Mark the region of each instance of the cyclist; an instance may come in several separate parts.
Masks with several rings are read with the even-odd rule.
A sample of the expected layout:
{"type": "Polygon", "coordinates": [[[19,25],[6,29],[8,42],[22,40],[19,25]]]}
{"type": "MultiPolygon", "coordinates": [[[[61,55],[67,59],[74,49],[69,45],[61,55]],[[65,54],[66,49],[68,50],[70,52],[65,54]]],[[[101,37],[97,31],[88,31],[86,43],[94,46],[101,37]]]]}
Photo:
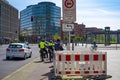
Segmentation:
{"type": "Polygon", "coordinates": [[[47,58],[48,57],[46,48],[46,44],[44,40],[41,40],[40,44],[39,42],[40,52],[40,56],[42,60],[43,62],[46,54],[47,58]]]}
{"type": "Polygon", "coordinates": [[[95,41],[93,42],[93,46],[91,46],[93,50],[97,50],[97,45],[95,41]]]}
{"type": "Polygon", "coordinates": [[[54,44],[52,40],[51,39],[48,45],[48,47],[49,59],[51,61],[53,57],[54,51],[54,44]]]}

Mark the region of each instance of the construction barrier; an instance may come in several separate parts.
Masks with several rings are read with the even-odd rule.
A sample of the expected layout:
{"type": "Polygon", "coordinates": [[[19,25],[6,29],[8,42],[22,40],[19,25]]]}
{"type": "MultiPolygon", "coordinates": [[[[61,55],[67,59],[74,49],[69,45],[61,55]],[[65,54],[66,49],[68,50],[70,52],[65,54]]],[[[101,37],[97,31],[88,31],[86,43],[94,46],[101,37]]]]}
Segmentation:
{"type": "Polygon", "coordinates": [[[81,76],[94,75],[107,75],[107,56],[106,52],[82,52],[66,51],[59,51],[55,52],[54,68],[55,72],[55,76],[71,75],[77,75],[75,76],[79,75],[81,76]]]}

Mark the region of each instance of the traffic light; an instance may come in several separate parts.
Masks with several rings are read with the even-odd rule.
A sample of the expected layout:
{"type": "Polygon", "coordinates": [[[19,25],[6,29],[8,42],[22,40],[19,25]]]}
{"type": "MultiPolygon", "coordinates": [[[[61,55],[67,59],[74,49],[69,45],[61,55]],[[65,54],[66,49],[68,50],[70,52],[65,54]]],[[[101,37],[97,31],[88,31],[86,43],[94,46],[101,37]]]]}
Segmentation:
{"type": "Polygon", "coordinates": [[[33,20],[34,16],[31,16],[31,22],[33,22],[33,20]]]}

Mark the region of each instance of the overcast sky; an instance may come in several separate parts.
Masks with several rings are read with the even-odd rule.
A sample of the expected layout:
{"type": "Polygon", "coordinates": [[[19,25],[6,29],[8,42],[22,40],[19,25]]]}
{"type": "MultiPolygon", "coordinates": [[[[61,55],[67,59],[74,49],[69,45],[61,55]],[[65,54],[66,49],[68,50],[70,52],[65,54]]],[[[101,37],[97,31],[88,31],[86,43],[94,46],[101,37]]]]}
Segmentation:
{"type": "MultiPolygon", "coordinates": [[[[76,13],[77,11],[76,18],[77,18],[76,22],[80,24],[83,23],[87,26],[85,27],[94,27],[101,28],[105,29],[103,28],[107,26],[111,27],[111,30],[115,30],[120,29],[120,0],[76,0],[76,13]]],[[[27,6],[39,3],[40,2],[46,1],[53,2],[58,6],[61,7],[61,11],[62,9],[62,0],[7,0],[8,2],[20,11],[26,8],[26,6],[27,6]]]]}

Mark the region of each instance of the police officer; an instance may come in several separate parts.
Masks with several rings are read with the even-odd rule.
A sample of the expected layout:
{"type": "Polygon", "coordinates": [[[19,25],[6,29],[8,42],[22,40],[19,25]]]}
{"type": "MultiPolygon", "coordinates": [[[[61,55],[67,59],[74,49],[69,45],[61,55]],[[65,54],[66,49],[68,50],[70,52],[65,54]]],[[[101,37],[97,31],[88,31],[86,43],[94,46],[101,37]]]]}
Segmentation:
{"type": "Polygon", "coordinates": [[[52,57],[53,59],[54,49],[54,44],[52,40],[51,39],[48,45],[49,58],[51,62],[52,57]]]}
{"type": "Polygon", "coordinates": [[[44,40],[41,40],[40,45],[39,43],[40,48],[40,52],[41,54],[40,55],[43,62],[45,60],[43,59],[45,56],[45,54],[48,58],[46,47],[46,44],[44,40]],[[45,53],[44,54],[44,52],[45,52],[45,53]]]}

